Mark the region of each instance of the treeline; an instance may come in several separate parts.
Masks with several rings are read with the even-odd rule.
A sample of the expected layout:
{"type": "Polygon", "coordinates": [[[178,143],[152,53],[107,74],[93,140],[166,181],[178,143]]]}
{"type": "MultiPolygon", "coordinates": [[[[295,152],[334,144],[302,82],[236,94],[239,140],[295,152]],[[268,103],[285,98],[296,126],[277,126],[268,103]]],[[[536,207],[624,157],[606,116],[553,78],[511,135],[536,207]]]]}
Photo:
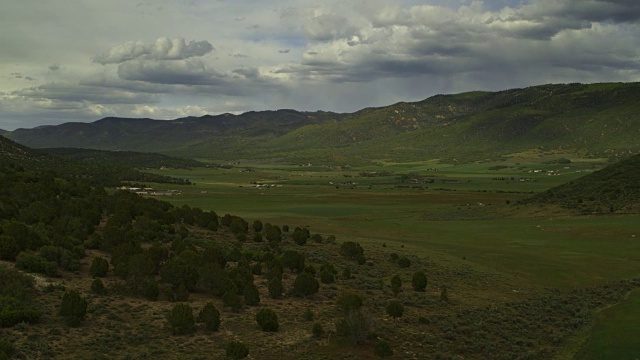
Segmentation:
{"type": "Polygon", "coordinates": [[[153,168],[158,169],[164,167],[180,169],[189,169],[195,167],[205,167],[204,163],[195,160],[172,157],[155,153],[148,153],[128,151],[114,151],[76,148],[48,148],[41,150],[49,154],[63,158],[81,162],[98,164],[103,163],[107,163],[121,167],[144,169],[147,168],[153,168]]]}

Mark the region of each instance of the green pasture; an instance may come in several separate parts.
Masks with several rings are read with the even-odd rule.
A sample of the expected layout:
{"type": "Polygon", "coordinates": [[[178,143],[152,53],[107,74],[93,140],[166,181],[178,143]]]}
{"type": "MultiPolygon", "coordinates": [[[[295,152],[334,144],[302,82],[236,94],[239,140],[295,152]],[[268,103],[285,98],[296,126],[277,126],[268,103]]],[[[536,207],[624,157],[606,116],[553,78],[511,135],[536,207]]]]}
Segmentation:
{"type": "Polygon", "coordinates": [[[423,255],[436,253],[465,260],[469,263],[520,276],[523,280],[540,286],[569,287],[587,286],[611,279],[640,276],[640,222],[638,216],[558,217],[551,212],[512,205],[532,192],[540,191],[586,174],[583,170],[593,168],[589,163],[561,165],[529,164],[490,171],[496,164],[470,164],[454,166],[427,161],[404,164],[381,164],[376,167],[338,169],[294,165],[244,164],[225,169],[168,170],[162,174],[187,178],[197,184],[181,188],[184,194],[166,199],[177,205],[186,204],[223,214],[227,213],[289,226],[311,226],[314,231],[336,235],[340,239],[355,239],[367,243],[383,243],[403,245],[423,255]],[[414,172],[446,181],[419,185],[399,183],[399,175],[414,172]],[[496,177],[522,177],[536,181],[496,181],[496,177]],[[544,173],[530,173],[529,169],[543,169],[561,172],[556,177],[544,173]],[[361,172],[384,172],[384,176],[362,177],[361,172]],[[356,183],[354,188],[340,187],[345,182],[356,183]],[[255,186],[269,183],[269,188],[255,186]],[[440,170],[427,172],[436,167],[440,170]]]}
{"type": "Polygon", "coordinates": [[[596,315],[595,323],[587,342],[583,349],[578,353],[577,358],[589,360],[603,359],[634,360],[640,358],[640,336],[638,324],[638,319],[640,319],[640,290],[634,290],[630,295],[628,300],[624,302],[603,310],[596,315]]]}

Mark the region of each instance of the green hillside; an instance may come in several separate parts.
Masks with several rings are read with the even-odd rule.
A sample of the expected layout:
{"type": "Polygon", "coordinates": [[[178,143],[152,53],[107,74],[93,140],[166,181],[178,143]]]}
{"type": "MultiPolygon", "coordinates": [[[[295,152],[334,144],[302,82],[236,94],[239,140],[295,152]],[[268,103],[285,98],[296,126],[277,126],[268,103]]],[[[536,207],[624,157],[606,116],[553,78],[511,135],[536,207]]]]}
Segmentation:
{"type": "Polygon", "coordinates": [[[41,150],[49,154],[63,158],[90,163],[107,163],[119,166],[138,168],[163,168],[186,169],[205,166],[204,163],[194,160],[171,157],[162,154],[125,151],[115,151],[88,149],[67,148],[49,148],[41,150]]]}
{"type": "Polygon", "coordinates": [[[536,195],[532,198],[523,202],[525,203],[554,204],[585,213],[610,213],[615,212],[619,213],[638,212],[640,208],[640,155],[635,155],[596,172],[536,195]]]}

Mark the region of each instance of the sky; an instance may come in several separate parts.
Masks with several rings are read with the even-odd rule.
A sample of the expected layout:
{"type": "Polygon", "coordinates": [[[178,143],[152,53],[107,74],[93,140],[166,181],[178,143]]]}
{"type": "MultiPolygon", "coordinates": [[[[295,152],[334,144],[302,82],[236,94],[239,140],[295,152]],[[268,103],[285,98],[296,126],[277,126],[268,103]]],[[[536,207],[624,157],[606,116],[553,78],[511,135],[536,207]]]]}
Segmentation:
{"type": "Polygon", "coordinates": [[[128,0],[95,1],[91,0],[3,0],[0,12],[0,129],[9,130],[70,122],[90,122],[109,116],[163,119],[214,114],[283,109],[353,112],[366,107],[389,105],[401,101],[418,101],[434,95],[477,90],[493,91],[549,83],[640,82],[640,0],[318,0],[149,0],[140,2],[128,0]]]}

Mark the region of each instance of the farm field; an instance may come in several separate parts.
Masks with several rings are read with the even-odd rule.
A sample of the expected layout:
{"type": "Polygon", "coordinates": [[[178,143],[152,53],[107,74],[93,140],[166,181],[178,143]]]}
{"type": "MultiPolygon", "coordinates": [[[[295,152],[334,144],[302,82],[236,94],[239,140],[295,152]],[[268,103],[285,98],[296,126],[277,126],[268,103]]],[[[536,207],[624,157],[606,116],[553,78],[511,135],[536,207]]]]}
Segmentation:
{"type": "MultiPolygon", "coordinates": [[[[469,268],[495,275],[518,291],[522,289],[566,289],[590,287],[609,281],[640,276],[640,215],[579,216],[557,209],[517,205],[518,201],[536,193],[572,180],[605,165],[594,161],[574,162],[568,165],[531,163],[522,165],[477,164],[454,166],[430,162],[385,164],[360,168],[316,166],[293,166],[242,163],[226,168],[163,171],[158,173],[190,179],[195,185],[182,188],[183,194],[165,199],[179,206],[184,204],[239,216],[293,226],[308,226],[326,235],[333,234],[341,241],[357,241],[369,248],[384,247],[406,252],[454,267],[469,268]],[[430,181],[411,180],[412,173],[430,181]]],[[[599,313],[593,331],[581,353],[615,354],[615,358],[637,351],[635,335],[629,329],[640,327],[640,314],[629,310],[638,299],[637,291],[631,295],[630,300],[599,313]],[[623,321],[613,320],[612,313],[629,315],[623,321]],[[610,336],[619,332],[627,336],[610,336]]]]}

